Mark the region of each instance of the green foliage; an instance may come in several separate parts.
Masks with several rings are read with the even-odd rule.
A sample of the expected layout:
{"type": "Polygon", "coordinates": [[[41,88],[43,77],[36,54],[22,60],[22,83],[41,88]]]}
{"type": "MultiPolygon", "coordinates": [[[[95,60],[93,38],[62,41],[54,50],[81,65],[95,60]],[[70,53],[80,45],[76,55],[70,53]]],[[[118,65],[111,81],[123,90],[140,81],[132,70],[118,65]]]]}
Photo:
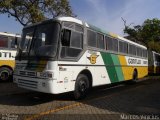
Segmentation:
{"type": "Polygon", "coordinates": [[[71,7],[68,0],[0,0],[0,14],[4,14],[7,13],[9,18],[11,16],[13,17],[20,22],[24,26],[31,23],[34,23],[42,21],[46,19],[50,19],[59,16],[74,16],[74,14],[72,12],[71,7]]]}
{"type": "Polygon", "coordinates": [[[138,41],[142,43],[144,43],[144,45],[145,45],[150,49],[155,51],[160,52],[160,20],[155,18],[151,20],[149,19],[145,20],[143,24],[140,26],[141,25],[133,26],[133,28],[126,26],[125,25],[124,33],[127,33],[128,34],[127,38],[134,41],[138,41]]]}
{"type": "Polygon", "coordinates": [[[160,53],[160,42],[150,41],[148,43],[148,48],[151,50],[153,50],[159,53],[160,53]]]}

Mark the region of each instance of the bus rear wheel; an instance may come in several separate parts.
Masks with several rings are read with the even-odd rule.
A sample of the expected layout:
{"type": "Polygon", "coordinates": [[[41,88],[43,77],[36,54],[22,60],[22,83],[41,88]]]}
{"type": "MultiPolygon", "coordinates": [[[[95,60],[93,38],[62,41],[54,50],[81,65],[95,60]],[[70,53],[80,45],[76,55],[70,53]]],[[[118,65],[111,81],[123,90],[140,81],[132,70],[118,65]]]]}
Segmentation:
{"type": "Polygon", "coordinates": [[[138,76],[137,70],[134,70],[133,75],[133,77],[132,82],[135,83],[137,82],[138,76]]]}
{"type": "Polygon", "coordinates": [[[85,98],[89,90],[89,81],[87,76],[82,74],[80,74],[77,79],[75,84],[74,97],[76,100],[82,99],[85,98]]]}
{"type": "Polygon", "coordinates": [[[11,80],[12,72],[12,70],[6,67],[2,67],[1,69],[0,67],[0,80],[3,81],[7,81],[11,80]]]}

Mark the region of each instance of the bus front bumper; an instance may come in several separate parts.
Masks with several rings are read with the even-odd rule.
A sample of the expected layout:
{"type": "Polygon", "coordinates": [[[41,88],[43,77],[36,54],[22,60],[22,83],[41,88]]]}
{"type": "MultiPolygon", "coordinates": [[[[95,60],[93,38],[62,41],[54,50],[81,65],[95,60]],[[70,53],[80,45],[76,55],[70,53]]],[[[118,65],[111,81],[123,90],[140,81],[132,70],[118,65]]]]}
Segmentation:
{"type": "Polygon", "coordinates": [[[14,75],[13,78],[13,82],[17,84],[18,86],[18,87],[27,89],[40,92],[46,93],[57,94],[64,93],[65,91],[63,89],[63,85],[59,85],[55,84],[57,83],[57,80],[45,79],[35,78],[31,78],[25,77],[14,75]]]}

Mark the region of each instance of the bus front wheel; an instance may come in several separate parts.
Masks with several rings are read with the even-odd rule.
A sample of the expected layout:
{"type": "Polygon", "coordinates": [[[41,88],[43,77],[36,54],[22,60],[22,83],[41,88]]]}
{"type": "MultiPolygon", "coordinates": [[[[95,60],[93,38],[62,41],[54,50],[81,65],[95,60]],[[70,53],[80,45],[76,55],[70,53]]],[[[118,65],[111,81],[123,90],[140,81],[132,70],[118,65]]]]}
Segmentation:
{"type": "Polygon", "coordinates": [[[1,67],[0,70],[0,80],[3,81],[9,81],[11,79],[12,71],[12,70],[6,67],[1,67]]]}
{"type": "Polygon", "coordinates": [[[87,76],[82,74],[80,74],[77,79],[75,84],[74,97],[77,101],[78,100],[86,97],[87,94],[89,90],[89,81],[87,76]]]}

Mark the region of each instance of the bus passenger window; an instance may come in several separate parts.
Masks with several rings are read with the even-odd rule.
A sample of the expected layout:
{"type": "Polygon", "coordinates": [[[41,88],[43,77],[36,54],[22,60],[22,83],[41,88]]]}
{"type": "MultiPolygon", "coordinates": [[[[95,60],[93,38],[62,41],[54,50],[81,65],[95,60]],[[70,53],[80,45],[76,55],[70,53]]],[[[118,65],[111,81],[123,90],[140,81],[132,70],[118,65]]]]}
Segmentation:
{"type": "Polygon", "coordinates": [[[138,47],[136,48],[137,50],[137,56],[142,57],[142,49],[138,47]]]}
{"type": "Polygon", "coordinates": [[[83,41],[83,37],[82,33],[72,31],[71,43],[71,47],[80,48],[81,50],[83,41]]]}
{"type": "Polygon", "coordinates": [[[113,47],[112,45],[112,51],[117,52],[118,52],[118,40],[116,39],[112,39],[112,43],[113,47]]]}
{"type": "Polygon", "coordinates": [[[11,42],[10,47],[13,48],[17,48],[18,42],[18,37],[12,37],[10,38],[11,42]]]}
{"type": "Polygon", "coordinates": [[[97,44],[98,48],[105,49],[104,42],[104,36],[103,35],[98,33],[97,36],[97,44]]]}
{"type": "Polygon", "coordinates": [[[15,38],[10,38],[11,43],[10,47],[11,45],[11,48],[15,48],[15,39],[17,38],[13,39],[15,38]]]}
{"type": "Polygon", "coordinates": [[[134,45],[129,44],[129,54],[132,55],[137,55],[136,52],[136,46],[134,45]]]}
{"type": "Polygon", "coordinates": [[[79,32],[75,31],[72,31],[70,30],[65,29],[61,32],[63,32],[62,36],[61,45],[62,43],[61,55],[60,55],[62,59],[76,59],[74,58],[78,57],[82,50],[83,44],[83,34],[79,32]]]}
{"type": "Polygon", "coordinates": [[[105,38],[107,43],[106,42],[107,46],[107,49],[114,52],[118,52],[118,40],[113,38],[107,37],[105,38]]]}
{"type": "Polygon", "coordinates": [[[96,40],[96,33],[94,31],[88,30],[87,32],[88,46],[95,47],[96,47],[96,43],[97,45],[96,40]]]}
{"type": "Polygon", "coordinates": [[[71,30],[64,29],[63,31],[62,40],[61,39],[62,46],[70,46],[70,40],[71,34],[71,30]]]}
{"type": "MultiPolygon", "coordinates": [[[[106,46],[106,50],[115,51],[114,48],[115,48],[114,45],[114,39],[110,37],[106,36],[105,35],[106,46]]],[[[118,41],[117,40],[117,42],[118,42],[118,41]]],[[[117,45],[118,45],[118,44],[117,43],[117,45]]],[[[118,46],[117,47],[118,49],[118,46]]]]}
{"type": "Polygon", "coordinates": [[[120,53],[124,53],[127,54],[128,52],[128,44],[125,42],[119,41],[119,51],[120,53]]]}
{"type": "Polygon", "coordinates": [[[3,47],[8,48],[8,38],[6,37],[0,37],[0,47],[3,47]]]}

